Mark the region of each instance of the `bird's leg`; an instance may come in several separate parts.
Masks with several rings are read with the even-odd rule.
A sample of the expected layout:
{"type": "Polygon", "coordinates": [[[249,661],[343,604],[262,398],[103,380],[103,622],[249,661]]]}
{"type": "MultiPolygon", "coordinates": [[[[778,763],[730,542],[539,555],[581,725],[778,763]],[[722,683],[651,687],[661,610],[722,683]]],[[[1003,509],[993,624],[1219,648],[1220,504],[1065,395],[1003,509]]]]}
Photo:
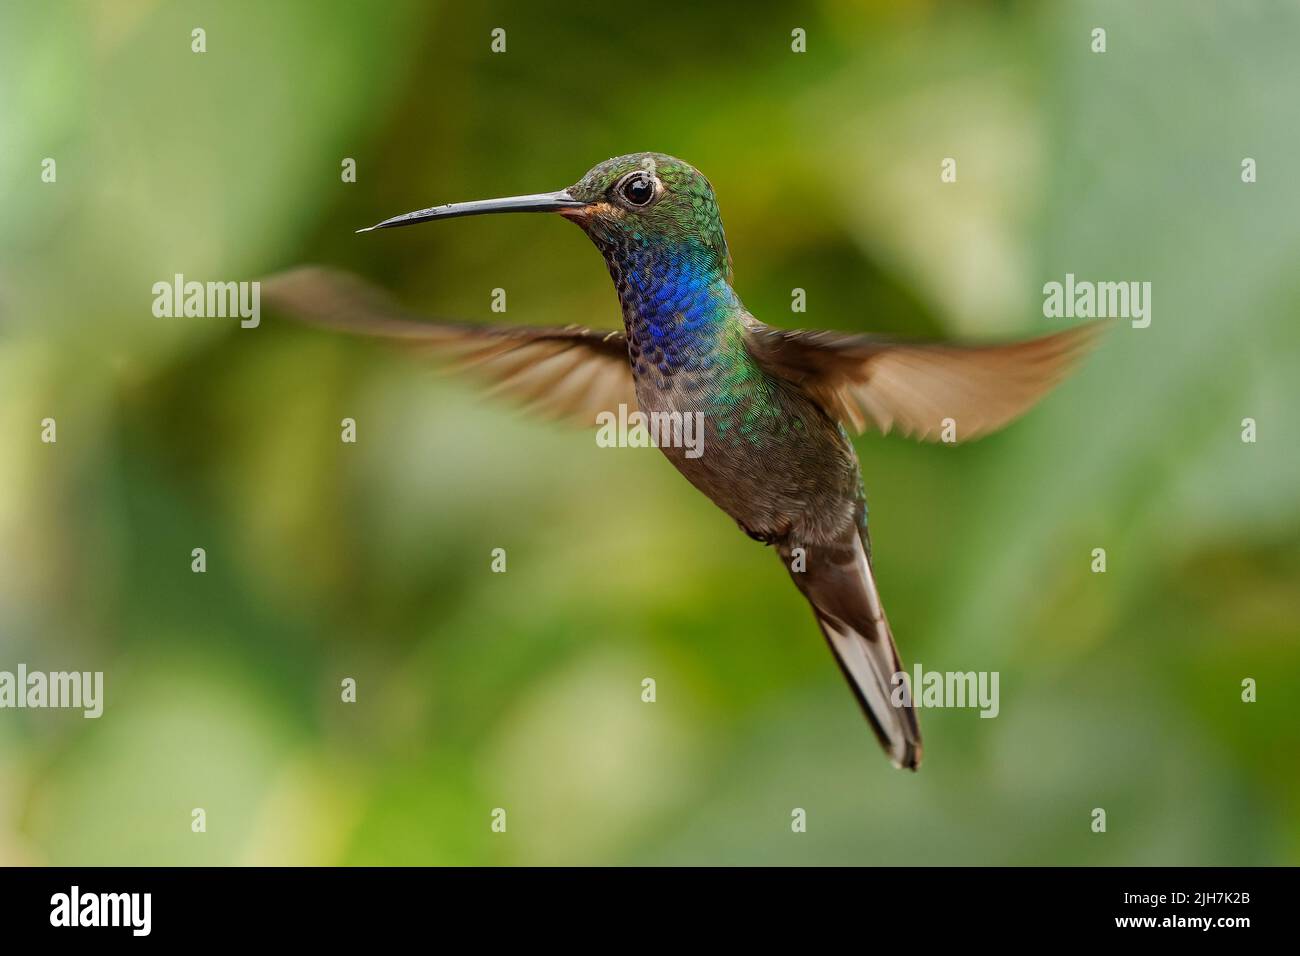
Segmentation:
{"type": "Polygon", "coordinates": [[[741,522],[736,522],[741,530],[749,537],[766,545],[771,545],[782,536],[769,531],[756,531],[749,528],[741,522]]]}

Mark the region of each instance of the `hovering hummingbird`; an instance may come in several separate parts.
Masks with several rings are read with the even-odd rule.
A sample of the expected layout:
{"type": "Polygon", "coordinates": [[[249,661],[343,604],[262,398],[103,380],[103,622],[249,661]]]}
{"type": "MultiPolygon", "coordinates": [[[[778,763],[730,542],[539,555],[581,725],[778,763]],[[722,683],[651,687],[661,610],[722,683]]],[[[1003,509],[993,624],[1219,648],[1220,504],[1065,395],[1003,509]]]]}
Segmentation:
{"type": "Polygon", "coordinates": [[[867,507],[859,463],[847,430],[898,430],[919,440],[934,440],[955,426],[957,440],[972,440],[1001,427],[1030,408],[1080,357],[1097,330],[1094,324],[1010,344],[966,345],[902,341],[880,336],[776,329],[749,314],[732,287],[732,266],[715,196],[709,181],[688,163],[660,153],[636,153],[600,162],[575,185],[556,192],[442,205],[387,219],[360,232],[488,213],[554,212],[583,228],[606,260],[623,310],[622,331],[429,323],[409,315],[359,279],[327,269],[303,268],[272,278],[263,289],[269,300],[300,319],[348,331],[392,338],[458,356],[506,392],[543,413],[593,424],[598,414],[626,405],[646,413],[702,414],[704,453],[692,458],[682,448],[660,445],[670,462],[753,538],[773,547],[805,598],[871,726],[894,766],[917,769],[923,755],[921,734],[873,572],[867,507]]]}

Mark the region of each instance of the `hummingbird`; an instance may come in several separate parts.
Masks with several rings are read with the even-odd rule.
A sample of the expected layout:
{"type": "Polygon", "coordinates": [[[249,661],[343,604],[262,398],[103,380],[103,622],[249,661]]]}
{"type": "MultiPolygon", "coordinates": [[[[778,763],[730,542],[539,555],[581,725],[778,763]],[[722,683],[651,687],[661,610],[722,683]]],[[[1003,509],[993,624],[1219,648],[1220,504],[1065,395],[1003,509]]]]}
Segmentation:
{"type": "Polygon", "coordinates": [[[762,323],[747,310],[734,289],[732,265],[714,189],[691,164],[661,153],[641,152],[608,159],[589,170],[577,183],[560,191],[440,205],[386,219],[358,233],[484,214],[551,213],[572,221],[586,233],[604,258],[622,309],[622,330],[427,322],[352,275],[320,267],[302,267],[273,277],[262,288],[269,301],[294,317],[338,330],[384,337],[450,356],[542,415],[593,424],[623,403],[646,414],[700,415],[704,452],[693,456],[670,442],[658,446],[674,467],[753,539],[773,548],[803,596],[870,726],[894,766],[916,770],[922,761],[922,735],[875,577],[863,475],[849,432],[896,430],[919,440],[970,441],[1000,428],[1029,409],[1077,363],[1095,337],[1096,323],[1005,344],[960,344],[903,340],[878,335],[780,329],[762,323]]]}

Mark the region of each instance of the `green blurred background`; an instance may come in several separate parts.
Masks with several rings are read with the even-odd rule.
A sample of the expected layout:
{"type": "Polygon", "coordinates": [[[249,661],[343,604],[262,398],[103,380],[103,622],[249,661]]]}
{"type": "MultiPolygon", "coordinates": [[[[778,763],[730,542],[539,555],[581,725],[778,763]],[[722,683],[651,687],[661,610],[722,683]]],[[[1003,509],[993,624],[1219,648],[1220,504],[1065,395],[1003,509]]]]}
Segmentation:
{"type": "Polygon", "coordinates": [[[1299,110],[1300,6],[1280,3],[901,3],[609,5],[581,12],[544,5],[322,2],[16,2],[0,13],[0,668],[104,670],[106,714],[0,711],[0,863],[699,864],[1271,864],[1300,862],[1300,550],[1299,110]],[[1086,367],[1017,426],[969,447],[926,446],[872,435],[858,440],[871,504],[878,576],[905,661],[934,670],[999,670],[1002,712],[923,711],[927,761],[917,776],[888,767],[783,569],[650,450],[598,450],[590,433],[530,421],[405,353],[284,323],[153,317],[151,284],[162,279],[250,279],[308,261],[355,270],[426,313],[488,322],[491,289],[506,288],[512,322],[618,326],[617,301],[599,257],[576,228],[550,217],[492,217],[358,237],[354,228],[431,203],[562,188],[606,156],[640,150],[672,152],[702,168],[720,196],[742,298],[769,324],[975,337],[1043,332],[1042,283],[1076,276],[1154,283],[1151,328],[1116,327],[1086,367]],[[508,574],[488,573],[494,547],[508,549],[508,574]],[[342,417],[358,420],[358,444],[339,442],[342,417]],[[1107,548],[1109,572],[1089,573],[1092,548],[1107,548]],[[940,184],[939,163],[957,157],[958,183],[940,184]],[[207,548],[208,573],[190,573],[191,548],[207,548]],[[39,442],[44,417],[58,419],[58,444],[39,442]],[[508,833],[489,831],[492,808],[508,809],[508,833]],[[359,681],[355,705],[338,700],[344,676],[359,681]],[[793,287],[807,289],[808,313],[790,314],[793,287]],[[1241,183],[1241,158],[1258,160],[1258,183],[1241,183]],[[507,53],[488,51],[492,28],[507,29],[507,53]],[[207,834],[190,832],[191,808],[207,810],[207,834]],[[40,182],[42,158],[57,159],[58,183],[40,182]],[[1108,833],[1090,832],[1092,808],[1107,809],[1108,833]],[[1108,30],[1108,53],[1089,51],[1095,26],[1108,30]],[[1244,677],[1258,680],[1258,703],[1240,702],[1244,677]],[[808,833],[791,833],[793,807],[808,811],[808,833]],[[790,52],[792,28],[806,29],[808,53],[790,52]],[[340,182],[342,158],[356,158],[358,182],[340,182]],[[207,53],[190,52],[192,28],[207,30],[207,53]],[[645,676],[658,681],[657,703],[640,702],[645,676]],[[1246,416],[1258,420],[1258,443],[1239,437],[1246,416]]]}

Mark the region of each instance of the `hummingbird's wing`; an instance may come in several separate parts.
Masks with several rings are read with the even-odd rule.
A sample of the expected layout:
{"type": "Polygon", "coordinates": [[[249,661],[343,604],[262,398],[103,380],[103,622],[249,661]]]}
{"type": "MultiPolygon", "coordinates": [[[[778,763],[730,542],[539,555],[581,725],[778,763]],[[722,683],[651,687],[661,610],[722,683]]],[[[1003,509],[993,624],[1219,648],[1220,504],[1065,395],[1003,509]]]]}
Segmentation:
{"type": "Polygon", "coordinates": [[[750,318],[747,322],[747,346],[758,363],[769,373],[795,383],[847,427],[861,432],[873,425],[884,434],[897,426],[902,434],[922,440],[938,440],[946,418],[955,421],[957,441],[973,440],[1001,427],[1028,410],[1075,365],[1097,338],[1101,325],[1095,322],[1041,337],[1004,344],[972,345],[899,341],[881,337],[820,331],[790,331],[773,328],[750,318]]]}
{"type": "Polygon", "coordinates": [[[304,322],[348,332],[385,338],[453,359],[455,368],[473,370],[494,385],[491,391],[503,393],[548,417],[594,424],[600,411],[616,412],[621,403],[633,411],[637,406],[634,382],[629,365],[625,333],[570,326],[564,328],[460,324],[424,321],[413,316],[378,289],[353,275],[319,267],[302,267],[261,281],[262,297],[278,309],[304,322]]]}

